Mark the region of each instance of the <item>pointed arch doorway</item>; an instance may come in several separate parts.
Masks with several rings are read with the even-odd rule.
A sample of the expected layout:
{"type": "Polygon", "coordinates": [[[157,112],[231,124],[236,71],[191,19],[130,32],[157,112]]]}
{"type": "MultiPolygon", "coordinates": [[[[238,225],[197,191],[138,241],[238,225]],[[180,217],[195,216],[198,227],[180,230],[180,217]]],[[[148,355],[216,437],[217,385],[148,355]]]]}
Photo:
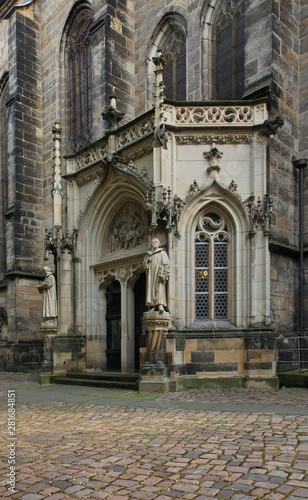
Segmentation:
{"type": "Polygon", "coordinates": [[[145,302],[146,298],[146,276],[143,272],[133,285],[133,289],[128,287],[133,293],[133,301],[131,302],[133,311],[127,311],[128,316],[132,317],[132,322],[127,318],[122,318],[123,306],[122,301],[125,297],[125,291],[118,280],[113,279],[106,289],[106,318],[107,342],[106,349],[107,371],[121,372],[123,367],[123,358],[130,358],[125,362],[137,373],[140,369],[140,349],[145,343],[146,330],[143,321],[143,313],[147,310],[145,302]],[[123,343],[123,336],[122,327],[123,323],[130,324],[133,331],[133,345],[131,350],[128,343],[123,343]]]}
{"type": "Polygon", "coordinates": [[[121,371],[121,287],[120,282],[114,279],[108,286],[106,290],[106,315],[107,337],[107,347],[106,351],[107,365],[107,370],[119,372],[121,371]]]}

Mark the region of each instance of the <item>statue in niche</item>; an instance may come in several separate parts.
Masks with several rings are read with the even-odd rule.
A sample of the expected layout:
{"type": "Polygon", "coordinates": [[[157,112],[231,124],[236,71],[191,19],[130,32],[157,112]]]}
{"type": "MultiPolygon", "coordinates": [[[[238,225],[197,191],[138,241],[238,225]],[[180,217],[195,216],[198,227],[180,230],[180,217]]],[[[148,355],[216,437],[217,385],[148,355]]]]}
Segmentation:
{"type": "Polygon", "coordinates": [[[57,305],[56,288],[56,284],[55,279],[50,269],[46,265],[43,269],[45,276],[45,278],[42,285],[38,287],[39,292],[43,295],[43,318],[47,321],[51,320],[52,321],[57,318],[57,305]]]}
{"type": "Polygon", "coordinates": [[[125,213],[120,215],[116,221],[114,225],[112,239],[112,251],[124,249],[125,250],[134,248],[138,245],[142,243],[142,239],[145,233],[145,226],[143,222],[136,212],[132,212],[128,210],[125,213]]]}
{"type": "Polygon", "coordinates": [[[168,281],[170,273],[170,265],[169,258],[167,254],[160,245],[160,240],[157,238],[153,238],[151,242],[151,250],[147,252],[144,261],[144,269],[146,269],[147,278],[146,285],[146,305],[152,307],[151,311],[158,310],[161,314],[166,310],[163,308],[167,306],[166,289],[166,282],[168,281]]]}

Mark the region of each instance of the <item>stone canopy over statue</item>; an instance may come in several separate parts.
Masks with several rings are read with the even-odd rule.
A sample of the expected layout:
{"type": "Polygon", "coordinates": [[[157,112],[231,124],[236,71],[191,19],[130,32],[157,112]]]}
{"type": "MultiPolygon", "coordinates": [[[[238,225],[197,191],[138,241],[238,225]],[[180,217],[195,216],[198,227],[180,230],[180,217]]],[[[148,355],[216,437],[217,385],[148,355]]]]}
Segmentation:
{"type": "Polygon", "coordinates": [[[144,267],[146,270],[147,277],[146,290],[146,305],[152,307],[152,311],[158,310],[162,314],[167,306],[166,283],[169,279],[170,271],[169,259],[165,250],[160,246],[160,242],[158,238],[153,238],[151,244],[151,250],[147,252],[144,261],[144,267]]]}
{"type": "Polygon", "coordinates": [[[50,269],[46,265],[43,269],[45,276],[45,278],[42,285],[38,287],[39,292],[43,294],[43,309],[42,313],[45,321],[54,320],[57,318],[57,307],[56,286],[55,279],[50,269]]]}

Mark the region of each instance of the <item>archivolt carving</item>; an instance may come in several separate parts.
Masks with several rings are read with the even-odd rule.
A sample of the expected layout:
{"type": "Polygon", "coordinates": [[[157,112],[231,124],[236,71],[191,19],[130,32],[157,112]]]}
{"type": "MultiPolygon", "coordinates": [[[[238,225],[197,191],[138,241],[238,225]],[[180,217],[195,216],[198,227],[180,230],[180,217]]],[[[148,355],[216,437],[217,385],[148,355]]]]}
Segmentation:
{"type": "Polygon", "coordinates": [[[107,170],[100,168],[101,169],[96,169],[91,171],[86,174],[82,175],[77,178],[76,177],[76,181],[79,186],[84,184],[93,180],[96,185],[99,185],[105,178],[107,174],[107,170]]]}
{"type": "Polygon", "coordinates": [[[140,170],[137,168],[133,161],[129,161],[127,165],[121,162],[115,164],[115,167],[119,170],[123,172],[128,173],[132,175],[139,180],[146,186],[149,186],[150,182],[146,171],[144,167],[140,170]]]}
{"type": "Polygon", "coordinates": [[[121,157],[123,162],[128,164],[132,161],[133,162],[137,159],[143,156],[145,156],[151,153],[152,153],[153,148],[153,144],[151,143],[146,146],[144,146],[138,149],[133,152],[126,155],[124,155],[121,157]]]}
{"type": "Polygon", "coordinates": [[[191,183],[189,193],[186,197],[185,200],[185,204],[189,202],[188,201],[194,197],[200,192],[200,188],[196,180],[194,180],[192,184],[191,183]]]}

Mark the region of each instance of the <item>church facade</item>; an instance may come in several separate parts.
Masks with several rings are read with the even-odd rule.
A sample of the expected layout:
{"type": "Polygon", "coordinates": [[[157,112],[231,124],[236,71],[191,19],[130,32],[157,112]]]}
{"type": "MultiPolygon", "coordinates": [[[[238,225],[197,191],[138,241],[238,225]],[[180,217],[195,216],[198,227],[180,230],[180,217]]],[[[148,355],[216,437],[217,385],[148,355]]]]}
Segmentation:
{"type": "Polygon", "coordinates": [[[196,0],[192,1],[92,0],[30,0],[26,2],[0,2],[0,176],[1,180],[0,257],[0,366],[3,371],[46,365],[55,376],[68,372],[107,372],[140,373],[140,390],[150,392],[229,384],[236,386],[277,386],[277,363],[305,368],[308,299],[307,292],[307,224],[305,220],[308,142],[308,2],[297,0],[196,0]],[[157,240],[168,261],[168,273],[160,271],[167,298],[160,310],[146,299],[152,285],[146,263],[153,238],[157,240]],[[46,265],[56,279],[56,313],[43,313],[41,289],[46,265]]]}

